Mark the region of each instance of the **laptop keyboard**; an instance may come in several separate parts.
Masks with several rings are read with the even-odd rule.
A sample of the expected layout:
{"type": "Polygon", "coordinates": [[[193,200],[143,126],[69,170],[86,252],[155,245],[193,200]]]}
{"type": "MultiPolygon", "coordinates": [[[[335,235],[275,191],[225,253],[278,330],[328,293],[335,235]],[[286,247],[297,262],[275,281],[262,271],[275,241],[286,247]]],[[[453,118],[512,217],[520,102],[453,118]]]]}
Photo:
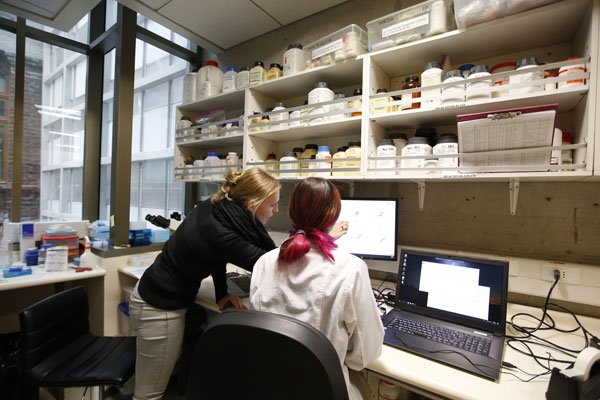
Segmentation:
{"type": "Polygon", "coordinates": [[[488,356],[491,344],[491,340],[487,338],[468,334],[462,332],[407,318],[400,316],[395,316],[395,318],[389,323],[387,327],[403,332],[423,337],[429,340],[451,346],[456,348],[465,350],[479,355],[488,356]]]}
{"type": "Polygon", "coordinates": [[[249,294],[250,291],[251,275],[247,274],[249,275],[241,275],[230,277],[228,277],[228,280],[236,285],[243,291],[248,294],[249,294]]]}

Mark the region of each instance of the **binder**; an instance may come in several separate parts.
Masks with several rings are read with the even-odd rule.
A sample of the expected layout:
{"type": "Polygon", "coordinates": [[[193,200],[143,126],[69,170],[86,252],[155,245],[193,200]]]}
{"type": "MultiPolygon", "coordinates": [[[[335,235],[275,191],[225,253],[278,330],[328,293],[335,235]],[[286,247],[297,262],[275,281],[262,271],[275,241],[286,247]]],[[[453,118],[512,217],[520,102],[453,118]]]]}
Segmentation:
{"type": "MultiPolygon", "coordinates": [[[[469,114],[457,115],[459,149],[460,153],[473,153],[490,151],[547,147],[551,147],[554,131],[555,116],[558,110],[558,104],[550,104],[537,106],[507,109],[469,114]]],[[[519,170],[519,166],[528,171],[534,170],[545,171],[549,169],[545,167],[550,164],[551,151],[547,149],[509,154],[500,153],[465,157],[460,158],[459,166],[468,167],[486,166],[507,167],[505,171],[515,172],[519,170]],[[539,169],[535,167],[539,165],[539,169]]]]}

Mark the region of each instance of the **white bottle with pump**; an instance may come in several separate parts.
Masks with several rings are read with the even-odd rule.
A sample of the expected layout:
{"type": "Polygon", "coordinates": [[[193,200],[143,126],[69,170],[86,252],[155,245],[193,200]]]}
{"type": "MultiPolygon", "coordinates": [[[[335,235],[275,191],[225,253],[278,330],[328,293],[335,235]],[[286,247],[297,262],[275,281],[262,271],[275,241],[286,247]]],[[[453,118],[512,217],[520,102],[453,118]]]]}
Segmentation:
{"type": "Polygon", "coordinates": [[[85,240],[85,249],[84,253],[80,256],[80,265],[78,265],[82,268],[94,268],[96,267],[96,263],[94,259],[95,255],[91,253],[91,249],[90,242],[89,238],[86,236],[84,240],[85,240]]]}

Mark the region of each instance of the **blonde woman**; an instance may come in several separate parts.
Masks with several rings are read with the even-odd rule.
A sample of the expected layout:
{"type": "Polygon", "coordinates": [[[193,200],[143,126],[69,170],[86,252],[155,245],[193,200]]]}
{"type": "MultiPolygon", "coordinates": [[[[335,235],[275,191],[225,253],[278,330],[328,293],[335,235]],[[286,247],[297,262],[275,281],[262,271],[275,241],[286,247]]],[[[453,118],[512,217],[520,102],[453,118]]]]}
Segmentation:
{"type": "Polygon", "coordinates": [[[242,172],[229,172],[221,189],[208,200],[198,204],[164,245],[162,251],[140,279],[131,296],[130,303],[131,324],[137,337],[137,350],[134,400],[161,399],[181,350],[184,332],[186,308],[195,302],[197,292],[203,279],[211,275],[214,282],[216,299],[219,307],[245,308],[239,298],[226,292],[226,263],[231,263],[251,271],[254,264],[262,255],[276,247],[263,225],[278,211],[280,183],[267,172],[256,167],[242,172]]]}

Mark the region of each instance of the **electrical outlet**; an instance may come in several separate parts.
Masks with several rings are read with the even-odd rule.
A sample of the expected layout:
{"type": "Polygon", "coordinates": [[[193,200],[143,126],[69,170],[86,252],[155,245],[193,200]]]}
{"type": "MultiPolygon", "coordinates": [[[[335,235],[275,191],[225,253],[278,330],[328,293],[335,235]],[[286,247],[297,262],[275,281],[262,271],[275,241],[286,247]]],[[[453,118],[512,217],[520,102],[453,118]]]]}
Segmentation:
{"type": "Polygon", "coordinates": [[[560,274],[559,283],[570,284],[574,284],[576,285],[580,283],[580,269],[573,267],[567,267],[562,264],[550,263],[543,263],[541,271],[541,279],[547,281],[554,282],[554,270],[559,270],[560,274]]]}

